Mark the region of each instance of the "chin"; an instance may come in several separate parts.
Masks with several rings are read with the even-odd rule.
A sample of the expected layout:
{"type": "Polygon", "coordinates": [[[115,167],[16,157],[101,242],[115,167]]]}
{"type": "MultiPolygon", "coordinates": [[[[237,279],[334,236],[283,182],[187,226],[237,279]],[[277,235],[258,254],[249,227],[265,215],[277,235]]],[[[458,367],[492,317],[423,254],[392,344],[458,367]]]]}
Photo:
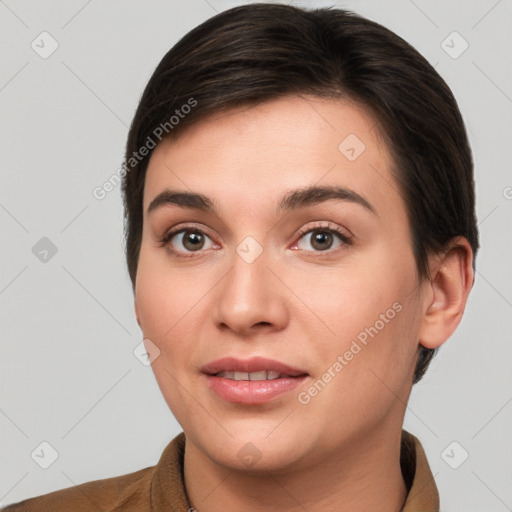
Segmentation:
{"type": "Polygon", "coordinates": [[[230,470],[245,472],[256,475],[261,472],[285,472],[290,469],[297,469],[297,465],[301,459],[307,459],[307,452],[310,451],[304,443],[304,437],[298,434],[290,433],[289,428],[278,433],[271,430],[276,428],[277,423],[268,422],[264,425],[260,423],[260,428],[255,428],[251,425],[239,426],[235,428],[231,425],[226,425],[233,437],[226,434],[222,436],[216,435],[217,430],[211,434],[205,434],[207,429],[198,427],[196,432],[191,431],[186,434],[199,448],[205,455],[216,463],[230,470]]]}

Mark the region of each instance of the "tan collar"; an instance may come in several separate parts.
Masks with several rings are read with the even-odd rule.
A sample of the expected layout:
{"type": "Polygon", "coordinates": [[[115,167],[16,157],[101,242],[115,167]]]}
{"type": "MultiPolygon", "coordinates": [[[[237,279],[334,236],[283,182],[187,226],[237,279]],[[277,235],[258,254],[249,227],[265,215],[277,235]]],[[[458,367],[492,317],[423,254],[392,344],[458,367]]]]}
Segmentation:
{"type": "Polygon", "coordinates": [[[412,481],[404,507],[401,512],[439,512],[439,496],[435,480],[430,469],[425,452],[419,440],[414,436],[406,431],[402,431],[402,449],[401,458],[402,472],[407,484],[407,480],[412,481]]]}
{"type": "MultiPolygon", "coordinates": [[[[402,512],[439,512],[439,498],[437,488],[424,451],[418,439],[404,430],[402,436],[402,445],[401,462],[404,478],[411,486],[402,512]]],[[[164,451],[157,466],[151,484],[151,505],[153,511],[166,510],[188,510],[190,506],[186,494],[183,476],[183,460],[185,444],[185,434],[182,432],[170,442],[164,451]]]]}

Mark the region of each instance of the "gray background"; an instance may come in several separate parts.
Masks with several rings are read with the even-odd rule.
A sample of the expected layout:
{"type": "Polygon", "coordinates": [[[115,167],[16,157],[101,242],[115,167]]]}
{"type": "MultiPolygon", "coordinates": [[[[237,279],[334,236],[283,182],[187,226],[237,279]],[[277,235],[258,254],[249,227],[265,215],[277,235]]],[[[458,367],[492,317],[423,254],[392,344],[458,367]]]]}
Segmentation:
{"type": "MultiPolygon", "coordinates": [[[[217,12],[244,2],[221,0],[83,1],[0,0],[0,120],[1,161],[0,218],[2,231],[0,289],[1,338],[0,455],[0,502],[5,504],[83,482],[123,474],[155,464],[166,444],[181,430],[161,396],[150,368],[145,366],[132,354],[142,338],[134,317],[132,293],[122,251],[122,212],[119,186],[100,202],[91,194],[121,166],[127,128],[145,84],[162,56],[182,35],[217,12]],[[58,42],[58,49],[45,60],[31,48],[32,41],[47,52],[52,45],[43,30],[58,42]],[[45,236],[58,248],[40,261],[45,242],[33,248],[45,236]],[[41,441],[49,442],[59,456],[46,470],[40,467],[52,453],[41,441]]],[[[448,1],[397,0],[384,2],[368,1],[294,2],[298,5],[336,5],[352,9],[389,27],[410,42],[432,63],[452,88],[465,118],[474,153],[482,248],[477,261],[477,278],[461,326],[434,361],[425,379],[414,388],[404,426],[422,440],[440,491],[443,512],[512,511],[512,374],[510,370],[512,319],[512,246],[510,232],[512,205],[511,145],[512,73],[510,64],[512,0],[448,1]],[[452,57],[464,47],[464,39],[470,46],[457,58],[452,57]]]]}

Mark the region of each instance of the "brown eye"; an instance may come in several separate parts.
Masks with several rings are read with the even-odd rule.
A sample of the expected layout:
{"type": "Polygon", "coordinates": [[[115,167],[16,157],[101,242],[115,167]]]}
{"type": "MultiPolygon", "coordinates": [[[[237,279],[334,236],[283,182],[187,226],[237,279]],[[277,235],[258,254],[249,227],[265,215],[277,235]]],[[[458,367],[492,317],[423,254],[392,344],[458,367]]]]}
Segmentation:
{"type": "Polygon", "coordinates": [[[187,250],[194,251],[202,249],[205,241],[204,236],[201,232],[188,230],[188,231],[183,232],[183,237],[182,241],[183,245],[187,250]]]}
{"type": "Polygon", "coordinates": [[[177,255],[189,256],[193,253],[197,253],[203,250],[214,248],[214,244],[210,237],[200,230],[191,228],[189,229],[182,229],[167,234],[161,242],[168,247],[170,251],[177,255]]]}
{"type": "Polygon", "coordinates": [[[328,228],[313,228],[303,234],[297,244],[297,248],[304,251],[311,252],[321,252],[330,250],[334,250],[345,244],[349,244],[350,242],[348,238],[340,232],[334,229],[328,228]]]}
{"type": "Polygon", "coordinates": [[[317,231],[311,238],[311,246],[320,251],[329,249],[332,245],[333,241],[333,236],[331,233],[324,231],[317,231]]]}

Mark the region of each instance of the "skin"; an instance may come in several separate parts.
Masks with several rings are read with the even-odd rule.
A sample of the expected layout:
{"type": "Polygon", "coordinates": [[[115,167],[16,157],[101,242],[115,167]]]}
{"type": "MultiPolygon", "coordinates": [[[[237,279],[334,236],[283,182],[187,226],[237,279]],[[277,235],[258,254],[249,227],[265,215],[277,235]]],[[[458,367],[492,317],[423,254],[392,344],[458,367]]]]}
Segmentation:
{"type": "Polygon", "coordinates": [[[135,292],[135,310],[143,335],[161,351],[151,366],[165,399],[187,436],[184,467],[186,489],[192,505],[200,512],[261,511],[399,511],[407,495],[399,464],[401,428],[420,346],[438,347],[453,333],[461,318],[473,281],[471,248],[464,238],[456,238],[445,253],[430,257],[431,278],[420,281],[413,253],[406,208],[391,170],[394,163],[373,119],[362,107],[346,101],[291,96],[214,115],[185,129],[177,139],[161,142],[151,157],[145,183],[143,233],[135,292]],[[310,375],[300,387],[265,404],[243,405],[226,402],[207,388],[200,367],[225,355],[243,359],[261,355],[304,370],[310,375]],[[284,213],[275,213],[279,201],[289,190],[312,185],[334,185],[348,188],[366,199],[376,212],[352,202],[333,199],[284,213]],[[398,302],[402,309],[306,404],[299,403],[298,392],[305,391],[343,356],[356,338],[398,302]],[[147,214],[149,203],[165,188],[203,193],[217,203],[218,215],[169,204],[147,214]],[[196,252],[177,235],[165,244],[160,243],[166,233],[178,225],[207,234],[203,248],[196,252]],[[319,250],[311,234],[297,235],[301,228],[321,231],[327,225],[352,238],[345,244],[334,233],[331,248],[319,250]],[[246,236],[252,236],[264,250],[254,262],[248,264],[235,250],[246,236]],[[352,162],[337,147],[351,133],[364,142],[366,150],[352,162]],[[261,458],[248,467],[237,452],[251,442],[261,458]],[[169,247],[192,258],[175,256],[169,247]]]}

